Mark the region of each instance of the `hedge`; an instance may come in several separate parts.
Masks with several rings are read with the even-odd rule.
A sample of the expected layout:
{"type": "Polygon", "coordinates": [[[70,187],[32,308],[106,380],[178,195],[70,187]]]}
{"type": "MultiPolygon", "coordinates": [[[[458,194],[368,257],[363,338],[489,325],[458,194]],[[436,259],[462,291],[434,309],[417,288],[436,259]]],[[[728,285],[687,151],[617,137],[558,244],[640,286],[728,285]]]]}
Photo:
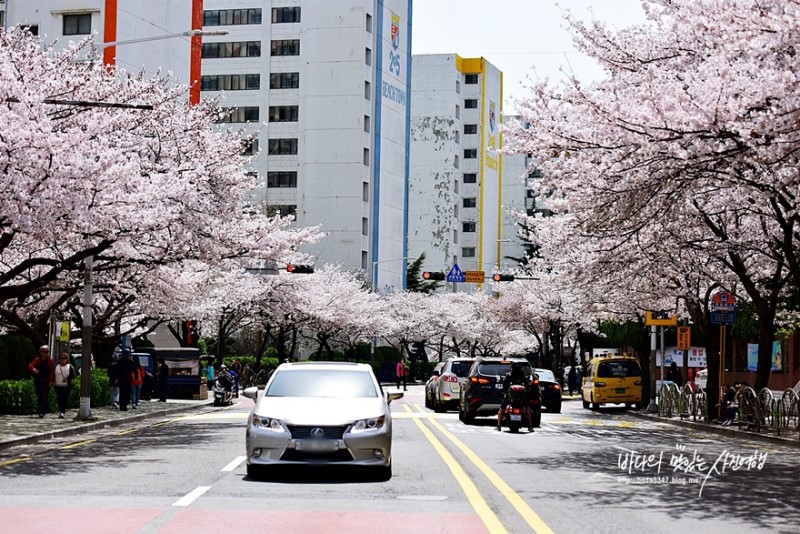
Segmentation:
{"type": "MultiPolygon", "coordinates": [[[[38,406],[34,383],[32,379],[22,380],[0,380],[0,414],[11,415],[29,415],[38,413],[38,406]]],[[[111,397],[106,373],[96,370],[91,377],[91,407],[97,407],[111,404],[111,397]]],[[[73,382],[68,398],[68,409],[78,409],[80,405],[80,378],[76,378],[73,382]]],[[[49,399],[49,411],[54,414],[59,411],[54,388],[50,388],[49,399]]]]}

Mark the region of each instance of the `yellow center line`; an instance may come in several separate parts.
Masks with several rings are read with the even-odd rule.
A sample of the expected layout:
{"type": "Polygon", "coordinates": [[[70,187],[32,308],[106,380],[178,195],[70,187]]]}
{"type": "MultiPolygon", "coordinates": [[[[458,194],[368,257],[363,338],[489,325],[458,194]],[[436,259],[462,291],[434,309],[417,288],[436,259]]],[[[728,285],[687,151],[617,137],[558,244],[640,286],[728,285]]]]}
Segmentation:
{"type": "Polygon", "coordinates": [[[21,458],[16,458],[8,461],[0,462],[0,467],[2,467],[31,460],[33,458],[29,457],[19,457],[21,458]]]}
{"type": "MultiPolygon", "coordinates": [[[[496,515],[490,508],[478,489],[457,461],[447,450],[438,438],[417,418],[413,418],[414,422],[429,441],[445,463],[464,492],[471,505],[483,522],[489,532],[496,533],[506,533],[507,531],[496,515]]],[[[410,411],[411,407],[407,404],[402,405],[406,411],[410,411]]]]}
{"type": "MultiPolygon", "coordinates": [[[[436,419],[429,418],[430,423],[437,428],[459,449],[464,453],[467,457],[489,480],[501,493],[517,511],[535,532],[545,534],[553,534],[552,530],[508,484],[498,475],[470,449],[462,442],[440,424],[436,419]]],[[[415,421],[418,425],[422,425],[422,422],[415,421]]],[[[417,409],[421,409],[418,405],[417,409]]]]}
{"type": "Polygon", "coordinates": [[[122,435],[129,434],[137,431],[139,429],[134,429],[136,428],[132,429],[118,432],[115,434],[119,436],[122,435]]]}
{"type": "Polygon", "coordinates": [[[97,440],[93,439],[90,439],[92,440],[88,440],[77,442],[67,445],[60,447],[62,449],[69,449],[88,444],[93,442],[97,440]]]}

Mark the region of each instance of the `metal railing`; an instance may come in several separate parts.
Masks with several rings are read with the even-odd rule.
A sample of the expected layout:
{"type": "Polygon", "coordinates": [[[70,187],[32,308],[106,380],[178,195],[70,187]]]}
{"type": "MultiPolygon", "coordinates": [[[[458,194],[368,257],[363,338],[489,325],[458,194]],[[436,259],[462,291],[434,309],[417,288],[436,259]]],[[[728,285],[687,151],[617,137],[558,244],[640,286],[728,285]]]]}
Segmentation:
{"type": "MultiPolygon", "coordinates": [[[[794,431],[800,439],[800,395],[792,388],[780,393],[764,388],[758,394],[752,387],[747,387],[736,394],[737,416],[733,423],[739,427],[756,432],[773,433],[779,436],[794,431]]],[[[658,397],[658,412],[661,417],[670,417],[691,418],[695,421],[705,421],[709,410],[708,397],[704,391],[687,384],[679,388],[675,383],[666,383],[661,386],[658,397]]]]}

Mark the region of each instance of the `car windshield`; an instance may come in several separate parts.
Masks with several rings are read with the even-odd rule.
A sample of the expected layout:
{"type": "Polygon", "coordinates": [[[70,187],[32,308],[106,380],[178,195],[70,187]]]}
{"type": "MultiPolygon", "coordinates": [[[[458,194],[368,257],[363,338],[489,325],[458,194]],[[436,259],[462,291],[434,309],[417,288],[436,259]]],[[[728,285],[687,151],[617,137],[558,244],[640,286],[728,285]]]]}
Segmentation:
{"type": "Polygon", "coordinates": [[[468,376],[468,374],[473,362],[471,361],[457,361],[452,363],[451,371],[455,376],[463,378],[468,376]]]}
{"type": "MultiPolygon", "coordinates": [[[[479,367],[478,372],[483,375],[494,376],[504,376],[511,372],[511,362],[487,362],[485,363],[481,363],[479,367]]],[[[522,368],[523,372],[526,376],[532,373],[531,367],[529,365],[523,364],[522,368]]]]}
{"type": "Polygon", "coordinates": [[[597,375],[598,377],[609,378],[613,377],[620,378],[641,376],[640,369],[638,363],[634,361],[616,361],[612,362],[601,362],[599,365],[597,375]]]}
{"type": "Polygon", "coordinates": [[[265,394],[266,397],[303,397],[326,398],[373,398],[379,396],[371,376],[368,372],[362,371],[314,369],[304,369],[300,370],[280,371],[276,373],[265,394]]]}
{"type": "Polygon", "coordinates": [[[549,370],[543,369],[537,369],[536,372],[539,377],[540,381],[555,382],[555,376],[553,372],[549,370]]]}

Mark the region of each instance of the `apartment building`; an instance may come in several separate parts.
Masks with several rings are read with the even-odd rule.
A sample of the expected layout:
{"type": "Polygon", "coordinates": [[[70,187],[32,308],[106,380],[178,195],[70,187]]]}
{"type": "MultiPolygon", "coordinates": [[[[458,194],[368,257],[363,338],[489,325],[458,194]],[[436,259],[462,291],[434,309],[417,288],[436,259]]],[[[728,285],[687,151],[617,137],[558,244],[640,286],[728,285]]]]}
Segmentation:
{"type": "Polygon", "coordinates": [[[25,24],[39,35],[65,42],[95,33],[99,42],[118,44],[102,50],[104,61],[130,70],[169,71],[190,86],[189,101],[216,97],[231,113],[219,127],[232,128],[254,142],[243,145],[243,156],[257,155],[250,167],[263,184],[254,191],[252,200],[271,213],[292,214],[300,226],[319,225],[327,237],[308,250],[322,262],[339,264],[347,270],[362,271],[378,288],[404,288],[407,250],[411,69],[411,0],[169,0],[5,0],[2,5],[5,25],[25,24]],[[181,33],[198,29],[226,35],[190,36],[181,33]]]}
{"type": "MultiPolygon", "coordinates": [[[[510,262],[504,256],[520,256],[521,248],[516,238],[515,223],[507,214],[507,208],[524,205],[525,191],[520,176],[524,173],[525,157],[515,157],[511,175],[504,171],[504,157],[497,151],[503,146],[499,126],[502,120],[503,81],[501,72],[484,58],[463,58],[456,54],[414,55],[411,149],[411,177],[409,185],[409,255],[416,258],[422,253],[426,254],[425,270],[449,272],[456,264],[461,271],[483,271],[489,277],[493,270],[506,268],[510,262]],[[504,204],[504,195],[510,195],[511,205],[504,204]],[[512,181],[504,187],[505,175],[512,181]]],[[[458,284],[456,290],[473,290],[472,284],[458,284]]]]}

